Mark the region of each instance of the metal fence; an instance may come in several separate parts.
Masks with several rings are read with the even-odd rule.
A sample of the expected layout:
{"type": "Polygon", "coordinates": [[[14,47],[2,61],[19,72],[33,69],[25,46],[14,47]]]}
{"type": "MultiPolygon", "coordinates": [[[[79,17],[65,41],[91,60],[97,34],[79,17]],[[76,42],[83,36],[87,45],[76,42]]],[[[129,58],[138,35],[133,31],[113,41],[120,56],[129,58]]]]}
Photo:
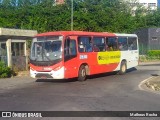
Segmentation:
{"type": "Polygon", "coordinates": [[[149,46],[148,46],[144,44],[139,44],[139,48],[140,60],[141,61],[155,60],[160,60],[160,54],[156,55],[150,55],[147,53],[151,50],[160,50],[160,45],[159,47],[149,46]]]}
{"type": "Polygon", "coordinates": [[[148,49],[147,45],[143,44],[139,44],[139,54],[142,55],[146,55],[148,50],[148,49]]]}
{"type": "Polygon", "coordinates": [[[0,56],[0,61],[4,62],[7,66],[8,61],[7,60],[7,56],[0,56]]]}

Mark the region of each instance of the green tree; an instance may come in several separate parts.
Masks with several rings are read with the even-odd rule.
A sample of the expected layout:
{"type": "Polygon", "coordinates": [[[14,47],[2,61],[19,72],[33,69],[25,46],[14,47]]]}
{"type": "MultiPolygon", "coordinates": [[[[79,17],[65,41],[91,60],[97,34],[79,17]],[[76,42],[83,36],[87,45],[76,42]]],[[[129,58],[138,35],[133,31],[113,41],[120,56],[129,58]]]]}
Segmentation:
{"type": "MultiPolygon", "coordinates": [[[[119,33],[123,32],[130,33],[137,29],[145,27],[152,27],[150,26],[159,27],[160,25],[160,10],[155,11],[153,12],[149,12],[141,6],[137,4],[136,5],[137,1],[135,0],[132,6],[125,0],[73,0],[74,22],[74,30],[93,31],[98,31],[119,32],[119,33]],[[133,12],[132,7],[137,7],[137,10],[133,12]]],[[[54,5],[54,0],[3,0],[0,6],[0,27],[14,28],[29,29],[33,29],[38,30],[38,32],[54,31],[63,30],[71,30],[71,0],[66,0],[66,3],[61,5],[54,5]]]]}
{"type": "Polygon", "coordinates": [[[146,22],[147,26],[156,27],[160,27],[160,7],[158,10],[154,12],[147,15],[146,16],[146,22]]]}

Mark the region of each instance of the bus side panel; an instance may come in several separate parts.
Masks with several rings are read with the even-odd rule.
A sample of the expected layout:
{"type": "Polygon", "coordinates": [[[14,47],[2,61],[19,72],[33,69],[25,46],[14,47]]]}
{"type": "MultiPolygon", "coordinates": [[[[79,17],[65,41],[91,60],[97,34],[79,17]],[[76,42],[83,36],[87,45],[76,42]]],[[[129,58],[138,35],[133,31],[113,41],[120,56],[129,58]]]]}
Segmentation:
{"type": "MultiPolygon", "coordinates": [[[[127,64],[127,69],[129,69],[137,66],[138,65],[138,61],[139,57],[138,59],[139,54],[138,56],[138,50],[134,50],[130,51],[129,50],[127,51],[121,51],[121,60],[119,61],[126,60],[127,64]]],[[[117,68],[116,69],[116,70],[120,70],[120,65],[122,64],[119,64],[117,68]]]]}
{"type": "Polygon", "coordinates": [[[79,53],[76,58],[71,59],[65,62],[65,78],[69,78],[78,77],[78,73],[79,69],[82,64],[85,64],[89,66],[89,75],[91,75],[95,74],[108,72],[115,71],[115,70],[119,64],[120,62],[120,51],[116,51],[112,52],[100,52],[84,53],[79,53]]]}
{"type": "Polygon", "coordinates": [[[118,65],[118,63],[101,64],[98,63],[98,53],[94,53],[94,52],[92,53],[79,53],[81,54],[77,55],[77,58],[74,58],[69,60],[65,62],[65,78],[71,78],[78,77],[78,75],[79,69],[82,64],[84,64],[88,65],[89,69],[89,75],[91,75],[101,73],[110,72],[115,70],[115,69],[118,65]]]}
{"type": "Polygon", "coordinates": [[[111,51],[107,52],[102,52],[94,53],[95,55],[93,56],[95,56],[94,60],[96,61],[92,67],[93,70],[92,70],[91,74],[103,73],[108,72],[115,71],[115,70],[119,64],[120,62],[121,52],[119,51],[111,51]]]}
{"type": "Polygon", "coordinates": [[[77,57],[72,59],[71,59],[67,61],[63,64],[65,64],[65,78],[73,78],[78,76],[78,72],[77,72],[79,69],[77,63],[77,57]]]}
{"type": "Polygon", "coordinates": [[[112,64],[106,65],[108,64],[104,65],[97,65],[91,66],[91,71],[90,69],[91,72],[89,73],[94,74],[102,73],[111,72],[113,71],[117,68],[118,64],[119,63],[114,63],[116,64],[112,64]]]}
{"type": "Polygon", "coordinates": [[[114,71],[117,67],[119,63],[120,59],[120,52],[116,53],[118,52],[93,52],[91,53],[83,53],[79,54],[79,58],[77,59],[79,59],[77,63],[83,64],[84,63],[88,65],[89,67],[90,75],[101,73],[109,72],[114,71]],[[117,58],[114,56],[118,56],[117,58]]]}

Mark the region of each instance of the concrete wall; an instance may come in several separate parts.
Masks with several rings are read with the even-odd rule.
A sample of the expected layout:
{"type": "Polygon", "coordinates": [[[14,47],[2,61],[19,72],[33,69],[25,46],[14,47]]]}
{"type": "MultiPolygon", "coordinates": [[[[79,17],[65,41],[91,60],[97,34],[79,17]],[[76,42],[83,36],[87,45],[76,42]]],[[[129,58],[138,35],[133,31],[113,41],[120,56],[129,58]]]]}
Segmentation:
{"type": "MultiPolygon", "coordinates": [[[[12,41],[13,42],[23,42],[24,44],[24,56],[21,56],[26,58],[25,63],[26,61],[26,67],[25,65],[26,69],[29,67],[27,66],[28,64],[27,46],[27,40],[31,40],[33,36],[34,37],[37,33],[37,31],[35,30],[26,30],[16,29],[0,28],[0,42],[6,42],[7,52],[7,61],[8,61],[7,65],[12,68],[13,64],[12,57],[12,52],[13,52],[11,48],[12,41]]],[[[17,58],[18,60],[18,57],[17,58]]]]}
{"type": "Polygon", "coordinates": [[[149,49],[152,50],[158,50],[156,49],[160,50],[160,28],[149,28],[149,33],[148,31],[149,35],[149,49]]]}
{"type": "Polygon", "coordinates": [[[160,28],[146,28],[142,29],[135,31],[135,35],[136,33],[139,39],[140,54],[144,54],[149,50],[160,50],[160,28]]]}
{"type": "Polygon", "coordinates": [[[3,36],[1,35],[6,36],[19,36],[20,37],[21,36],[32,37],[37,34],[37,31],[35,30],[29,30],[15,29],[1,28],[0,29],[0,36],[3,36]]]}

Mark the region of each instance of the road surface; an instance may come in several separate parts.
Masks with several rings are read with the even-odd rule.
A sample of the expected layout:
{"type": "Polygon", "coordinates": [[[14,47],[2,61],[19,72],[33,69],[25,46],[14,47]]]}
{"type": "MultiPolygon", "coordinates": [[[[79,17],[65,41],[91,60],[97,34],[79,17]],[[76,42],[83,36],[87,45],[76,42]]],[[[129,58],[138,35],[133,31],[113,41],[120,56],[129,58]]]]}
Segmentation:
{"type": "MultiPolygon", "coordinates": [[[[27,77],[19,77],[8,79],[0,79],[0,111],[160,111],[160,95],[150,92],[142,90],[139,87],[140,82],[152,76],[150,74],[156,74],[160,69],[160,64],[154,64],[152,65],[143,65],[139,66],[134,69],[130,70],[124,75],[116,75],[112,73],[108,74],[104,74],[90,77],[87,81],[83,82],[79,82],[74,79],[68,81],[66,80],[38,80],[27,77]]],[[[82,117],[84,118],[77,118],[77,119],[84,119],[88,120],[92,119],[97,120],[115,120],[119,119],[124,120],[132,119],[130,120],[141,119],[147,119],[149,120],[153,118],[146,118],[142,117],[140,118],[134,117],[126,118],[120,117],[122,118],[117,118],[113,117],[105,118],[100,117],[90,118],[82,117]]],[[[65,118],[32,118],[36,120],[41,120],[45,119],[49,120],[56,119],[74,119],[76,118],[65,118]]],[[[7,118],[15,120],[19,118],[7,118]]],[[[158,117],[153,119],[159,119],[158,117]]]]}

